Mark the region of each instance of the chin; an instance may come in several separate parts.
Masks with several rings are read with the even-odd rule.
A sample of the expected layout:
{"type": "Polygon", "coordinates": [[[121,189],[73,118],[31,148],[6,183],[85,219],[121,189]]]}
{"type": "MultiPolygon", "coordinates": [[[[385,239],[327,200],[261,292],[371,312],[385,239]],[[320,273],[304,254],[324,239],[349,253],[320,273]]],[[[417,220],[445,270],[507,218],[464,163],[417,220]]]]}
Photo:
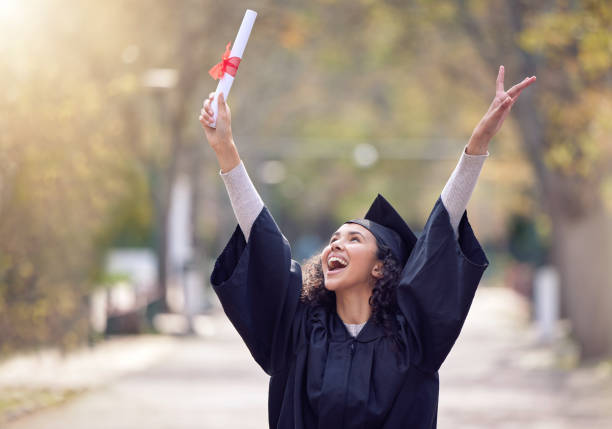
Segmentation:
{"type": "Polygon", "coordinates": [[[330,282],[325,281],[324,284],[325,289],[330,290],[328,291],[333,291],[337,290],[337,286],[334,281],[330,282]]]}
{"type": "Polygon", "coordinates": [[[345,288],[346,284],[338,279],[325,279],[324,283],[324,287],[328,290],[332,291],[336,291],[345,288]]]}

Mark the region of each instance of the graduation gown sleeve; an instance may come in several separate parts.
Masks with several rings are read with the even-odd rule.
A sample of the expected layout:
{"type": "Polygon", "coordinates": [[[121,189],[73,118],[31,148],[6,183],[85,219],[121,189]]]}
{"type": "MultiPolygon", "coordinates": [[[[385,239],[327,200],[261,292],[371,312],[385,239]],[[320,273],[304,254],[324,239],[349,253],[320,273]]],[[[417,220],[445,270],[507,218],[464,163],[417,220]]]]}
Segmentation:
{"type": "Polygon", "coordinates": [[[244,341],[255,360],[269,376],[285,368],[288,361],[287,357],[293,345],[292,338],[292,323],[298,308],[301,289],[301,269],[298,263],[291,259],[290,245],[279,229],[265,205],[254,222],[247,243],[239,225],[216,261],[211,278],[211,283],[220,300],[226,314],[244,341]]]}
{"type": "Polygon", "coordinates": [[[458,226],[458,239],[455,238],[447,210],[439,197],[403,269],[398,290],[398,304],[402,315],[406,318],[410,331],[408,337],[412,340],[409,346],[411,363],[424,371],[433,372],[437,371],[450,351],[458,336],[465,320],[479,282],[489,262],[474,234],[467,218],[465,210],[458,226]]]}

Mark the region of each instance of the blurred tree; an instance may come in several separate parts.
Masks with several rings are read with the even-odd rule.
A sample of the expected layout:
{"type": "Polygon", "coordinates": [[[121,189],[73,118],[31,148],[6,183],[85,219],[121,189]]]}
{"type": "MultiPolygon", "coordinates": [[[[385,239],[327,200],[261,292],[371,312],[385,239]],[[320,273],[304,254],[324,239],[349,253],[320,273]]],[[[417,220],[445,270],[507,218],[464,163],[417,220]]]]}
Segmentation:
{"type": "MultiPolygon", "coordinates": [[[[498,0],[493,2],[477,1],[451,1],[417,2],[424,6],[448,41],[446,61],[457,62],[453,50],[465,36],[492,76],[500,64],[506,65],[506,83],[518,81],[525,76],[538,75],[538,83],[524,93],[511,115],[517,123],[523,147],[538,179],[539,198],[552,220],[554,262],[562,276],[564,314],[571,319],[574,334],[581,345],[584,358],[597,357],[612,352],[612,290],[609,280],[611,276],[610,216],[604,199],[605,185],[611,181],[612,139],[612,103],[612,4],[604,0],[587,0],[570,2],[559,0],[536,2],[498,0]]],[[[463,79],[466,71],[452,66],[448,71],[454,78],[463,79]]]]}
{"type": "Polygon", "coordinates": [[[505,220],[515,212],[531,216],[519,191],[537,178],[542,203],[552,218],[556,263],[563,273],[566,307],[588,356],[608,347],[603,339],[612,324],[606,317],[607,253],[594,251],[607,248],[602,192],[612,195],[609,173],[610,147],[610,6],[605,1],[559,2],[460,1],[448,0],[423,1],[319,0],[308,2],[267,0],[220,2],[209,0],[96,2],[24,0],[0,18],[7,36],[0,41],[0,75],[8,88],[0,96],[0,264],[0,336],[27,339],[27,344],[53,342],[55,338],[85,331],[71,328],[84,321],[83,303],[105,248],[113,242],[143,238],[152,226],[160,259],[160,280],[165,280],[166,223],[171,185],[179,172],[191,175],[196,203],[193,219],[200,261],[223,244],[229,230],[235,227],[216,164],[197,119],[202,100],[217,86],[206,74],[234,35],[247,6],[260,12],[230,97],[235,140],[254,180],[290,240],[314,231],[324,237],[348,217],[361,214],[378,191],[391,199],[414,227],[422,225],[472,130],[492,97],[497,66],[505,64],[507,84],[536,73],[539,81],[522,95],[508,122],[492,146],[495,152],[477,188],[487,199],[487,208],[472,204],[471,216],[485,237],[501,239],[505,220]],[[143,76],[154,67],[177,70],[176,85],[163,91],[143,86],[143,76]],[[356,165],[354,147],[366,142],[379,156],[369,167],[356,165]],[[269,160],[279,160],[284,172],[281,180],[271,180],[265,173],[269,160]],[[524,167],[515,142],[521,141],[534,172],[524,167]],[[577,247],[588,235],[594,244],[577,247]]]}
{"type": "Polygon", "coordinates": [[[511,218],[511,222],[509,226],[509,249],[512,256],[519,262],[527,262],[534,266],[539,266],[546,262],[545,257],[546,253],[540,240],[534,220],[530,218],[520,215],[516,215],[511,218]]]}
{"type": "Polygon", "coordinates": [[[117,22],[117,8],[71,1],[46,2],[34,0],[14,3],[13,8],[1,9],[0,20],[5,35],[0,42],[0,75],[7,88],[0,97],[0,220],[0,354],[16,349],[54,344],[73,346],[83,341],[88,335],[88,297],[93,285],[93,277],[102,262],[95,247],[95,238],[110,217],[116,200],[127,197],[123,179],[135,174],[131,159],[132,122],[124,120],[120,106],[138,103],[132,97],[139,87],[135,77],[124,69],[116,33],[106,34],[111,22],[117,22]]]}
{"type": "MultiPolygon", "coordinates": [[[[297,156],[288,160],[289,180],[281,185],[289,196],[298,187],[301,193],[285,208],[292,213],[290,231],[318,222],[320,227],[329,230],[330,213],[337,223],[366,204],[371,192],[387,192],[409,219],[419,219],[428,208],[427,200],[416,196],[440,191],[434,188],[411,189],[405,184],[439,176],[438,169],[424,168],[417,154],[414,165],[405,159],[407,141],[424,136],[428,138],[410,142],[415,153],[425,154],[429,146],[440,152],[444,146],[436,146],[434,138],[469,134],[492,97],[498,66],[505,64],[507,87],[527,76],[538,75],[538,82],[521,96],[508,123],[494,144],[496,152],[509,135],[520,141],[537,182],[539,201],[550,217],[553,261],[562,274],[564,314],[569,317],[585,357],[595,357],[612,351],[612,289],[610,285],[610,218],[605,196],[610,194],[611,116],[612,4],[603,0],[533,2],[498,0],[492,2],[452,0],[397,2],[323,0],[306,3],[287,2],[266,31],[279,33],[280,50],[262,55],[261,63],[273,57],[285,61],[284,71],[292,80],[274,75],[275,70],[261,66],[254,88],[268,87],[268,72],[274,77],[274,88],[284,89],[271,106],[261,97],[255,97],[260,107],[239,121],[262,120],[262,128],[303,138],[285,149],[297,156]],[[369,171],[358,171],[350,160],[355,141],[374,141],[382,155],[381,162],[369,171]],[[383,170],[396,179],[392,183],[379,181],[383,170]],[[304,161],[311,153],[314,162],[304,161]]],[[[517,171],[515,164],[506,172],[496,171],[498,185],[505,182],[502,175],[516,181],[517,171]]],[[[521,212],[520,199],[501,193],[518,205],[512,209],[521,212]]],[[[256,145],[258,152],[267,147],[265,143],[256,145]]]]}

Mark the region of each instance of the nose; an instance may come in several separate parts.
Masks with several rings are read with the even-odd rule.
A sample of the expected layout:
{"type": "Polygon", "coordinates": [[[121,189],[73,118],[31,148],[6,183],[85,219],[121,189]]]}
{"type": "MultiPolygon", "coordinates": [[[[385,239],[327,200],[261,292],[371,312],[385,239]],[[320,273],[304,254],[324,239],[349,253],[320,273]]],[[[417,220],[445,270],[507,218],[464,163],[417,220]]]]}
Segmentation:
{"type": "Polygon", "coordinates": [[[343,245],[339,244],[341,243],[341,240],[339,239],[337,240],[336,240],[332,243],[331,248],[332,250],[341,249],[343,248],[343,245]]]}

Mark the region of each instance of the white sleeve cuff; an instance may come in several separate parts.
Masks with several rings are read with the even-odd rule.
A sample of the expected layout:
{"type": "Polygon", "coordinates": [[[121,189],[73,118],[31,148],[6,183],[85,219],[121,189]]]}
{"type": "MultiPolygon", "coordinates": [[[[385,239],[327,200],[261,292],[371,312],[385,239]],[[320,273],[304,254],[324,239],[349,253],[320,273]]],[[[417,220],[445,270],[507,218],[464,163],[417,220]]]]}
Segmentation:
{"type": "Polygon", "coordinates": [[[442,191],[441,196],[442,201],[449,214],[451,224],[455,233],[456,238],[458,235],[458,226],[474,189],[485,160],[490,156],[489,152],[479,155],[471,155],[466,153],[467,145],[465,145],[458,163],[442,191]]]}
{"type": "Polygon", "coordinates": [[[225,184],[235,216],[246,239],[248,239],[252,225],[264,206],[263,201],[258,193],[251,180],[242,161],[236,167],[225,173],[219,172],[225,184]]]}

